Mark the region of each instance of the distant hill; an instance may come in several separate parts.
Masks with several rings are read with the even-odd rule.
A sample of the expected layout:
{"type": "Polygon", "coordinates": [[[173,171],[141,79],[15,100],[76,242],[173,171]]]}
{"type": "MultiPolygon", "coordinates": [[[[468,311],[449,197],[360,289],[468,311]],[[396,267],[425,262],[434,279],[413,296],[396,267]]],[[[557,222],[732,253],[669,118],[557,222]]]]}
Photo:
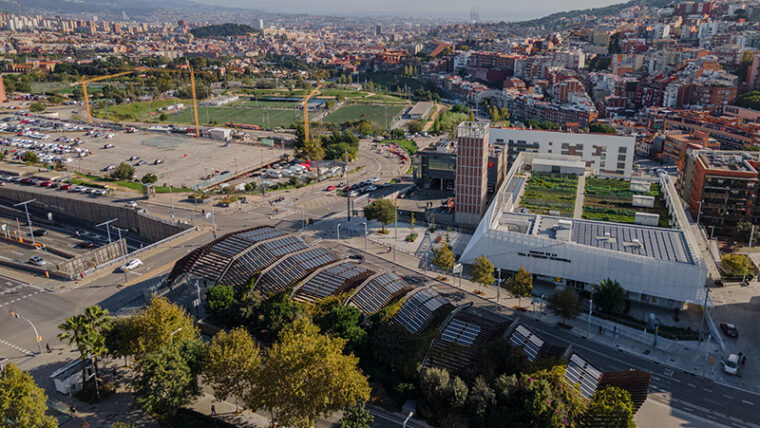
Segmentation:
{"type": "Polygon", "coordinates": [[[618,15],[623,10],[634,6],[665,7],[674,2],[671,0],[631,0],[623,3],[598,8],[568,11],[555,13],[544,17],[526,21],[517,22],[510,25],[518,27],[526,27],[543,26],[553,30],[555,26],[562,26],[563,21],[579,17],[583,15],[591,15],[599,17],[618,15]]]}
{"type": "Polygon", "coordinates": [[[216,37],[223,37],[243,35],[255,32],[253,28],[247,25],[230,23],[223,24],[217,24],[201,27],[191,29],[190,31],[194,36],[199,38],[216,37]]]}
{"type": "Polygon", "coordinates": [[[199,5],[189,0],[165,0],[158,2],[147,0],[51,0],[0,0],[0,10],[16,14],[34,14],[39,13],[44,15],[63,14],[95,15],[103,18],[110,17],[119,18],[126,14],[129,19],[146,17],[159,10],[192,8],[199,5]]]}

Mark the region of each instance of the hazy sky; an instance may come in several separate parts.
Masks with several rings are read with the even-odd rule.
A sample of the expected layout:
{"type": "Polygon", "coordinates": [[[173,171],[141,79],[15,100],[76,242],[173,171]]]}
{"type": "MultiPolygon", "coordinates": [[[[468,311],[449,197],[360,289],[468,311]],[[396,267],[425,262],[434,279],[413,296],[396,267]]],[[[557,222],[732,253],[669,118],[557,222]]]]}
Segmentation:
{"type": "Polygon", "coordinates": [[[459,0],[278,0],[274,1],[250,0],[194,0],[206,4],[259,9],[273,12],[304,13],[323,15],[393,15],[402,16],[406,15],[457,18],[469,18],[470,6],[478,6],[481,20],[495,20],[514,21],[538,17],[560,11],[589,8],[619,3],[625,0],[540,0],[536,1],[514,0],[474,0],[470,2],[459,0]]]}

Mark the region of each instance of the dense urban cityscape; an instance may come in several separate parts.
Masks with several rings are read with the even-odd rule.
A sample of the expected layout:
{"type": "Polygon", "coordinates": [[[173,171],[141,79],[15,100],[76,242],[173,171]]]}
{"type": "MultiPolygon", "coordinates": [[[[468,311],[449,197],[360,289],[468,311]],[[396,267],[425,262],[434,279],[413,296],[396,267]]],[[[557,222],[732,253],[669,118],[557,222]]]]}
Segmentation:
{"type": "Polygon", "coordinates": [[[242,9],[232,0],[133,2],[31,0],[0,2],[0,308],[8,314],[0,320],[0,427],[186,427],[274,426],[313,427],[760,427],[760,286],[758,280],[760,225],[760,2],[744,0],[687,1],[637,0],[562,12],[559,4],[516,5],[440,3],[430,14],[411,12],[427,5],[409,1],[409,12],[380,13],[395,3],[333,10],[338,0],[318,14],[300,1],[242,9]]]}

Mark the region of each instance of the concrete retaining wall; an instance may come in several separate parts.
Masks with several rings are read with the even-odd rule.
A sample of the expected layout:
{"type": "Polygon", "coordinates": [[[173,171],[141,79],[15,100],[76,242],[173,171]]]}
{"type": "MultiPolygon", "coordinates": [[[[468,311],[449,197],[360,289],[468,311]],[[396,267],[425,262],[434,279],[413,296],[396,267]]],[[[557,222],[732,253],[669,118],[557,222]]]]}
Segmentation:
{"type": "MultiPolygon", "coordinates": [[[[47,218],[47,213],[52,211],[54,222],[60,218],[71,224],[84,223],[90,226],[94,223],[100,223],[115,218],[119,219],[111,225],[135,232],[143,239],[153,242],[161,240],[192,227],[189,225],[172,223],[168,221],[137,212],[134,208],[116,206],[104,203],[94,199],[92,201],[69,198],[54,192],[48,194],[26,191],[22,189],[4,187],[0,189],[0,198],[16,203],[35,198],[35,202],[29,203],[29,209],[36,217],[47,218]]],[[[4,207],[3,211],[7,211],[8,207],[4,207]]]]}
{"type": "Polygon", "coordinates": [[[75,275],[82,273],[101,264],[105,263],[118,258],[127,253],[126,246],[126,239],[122,239],[113,242],[75,257],[62,263],[57,265],[57,269],[75,275]]]}

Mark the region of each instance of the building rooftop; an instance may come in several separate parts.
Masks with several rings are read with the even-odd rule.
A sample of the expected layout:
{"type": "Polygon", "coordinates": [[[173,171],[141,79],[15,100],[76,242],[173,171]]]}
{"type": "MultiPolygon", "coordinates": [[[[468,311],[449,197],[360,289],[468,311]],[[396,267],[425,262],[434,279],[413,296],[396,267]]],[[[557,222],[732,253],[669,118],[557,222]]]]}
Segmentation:
{"type": "Polygon", "coordinates": [[[757,155],[753,158],[749,153],[745,152],[701,151],[698,156],[707,169],[712,170],[729,171],[738,172],[757,173],[756,169],[747,161],[751,159],[757,162],[757,155]]]}

